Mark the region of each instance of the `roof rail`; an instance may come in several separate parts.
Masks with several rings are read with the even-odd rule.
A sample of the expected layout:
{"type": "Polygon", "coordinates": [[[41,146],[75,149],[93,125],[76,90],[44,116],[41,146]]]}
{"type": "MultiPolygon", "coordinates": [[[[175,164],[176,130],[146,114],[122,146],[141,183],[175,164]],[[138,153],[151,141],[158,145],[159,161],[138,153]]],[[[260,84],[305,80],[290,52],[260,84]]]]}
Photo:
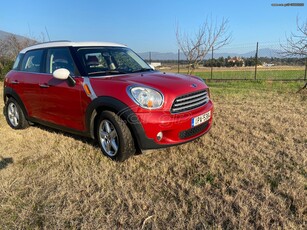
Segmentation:
{"type": "Polygon", "coordinates": [[[69,40],[55,40],[53,41],[43,42],[39,42],[29,46],[27,47],[30,47],[38,45],[51,43],[60,42],[72,42],[69,40]]]}
{"type": "Polygon", "coordinates": [[[27,47],[28,48],[30,48],[34,46],[45,44],[59,42],[72,42],[69,40],[55,40],[55,41],[41,42],[36,43],[27,47]]]}
{"type": "Polygon", "coordinates": [[[69,40],[55,40],[53,41],[43,42],[35,44],[35,45],[44,44],[52,43],[59,42],[72,42],[69,40]]]}
{"type": "Polygon", "coordinates": [[[114,46],[125,47],[125,46],[120,44],[107,42],[73,42],[66,40],[60,40],[58,41],[52,41],[34,44],[34,45],[27,47],[20,51],[20,53],[25,53],[30,50],[37,49],[45,48],[60,47],[64,47],[73,46],[71,47],[82,46],[88,47],[97,46],[114,46]]]}

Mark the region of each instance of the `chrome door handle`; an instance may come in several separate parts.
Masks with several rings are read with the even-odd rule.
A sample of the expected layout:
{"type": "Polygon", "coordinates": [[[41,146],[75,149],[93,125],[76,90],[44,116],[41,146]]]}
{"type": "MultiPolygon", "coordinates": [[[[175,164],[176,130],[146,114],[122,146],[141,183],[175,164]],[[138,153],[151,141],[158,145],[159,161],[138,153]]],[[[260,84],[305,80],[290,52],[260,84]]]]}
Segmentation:
{"type": "Polygon", "coordinates": [[[20,83],[16,80],[15,80],[10,83],[14,84],[18,84],[20,83]]]}
{"type": "Polygon", "coordinates": [[[42,88],[49,88],[49,85],[47,84],[40,84],[38,85],[42,88]]]}

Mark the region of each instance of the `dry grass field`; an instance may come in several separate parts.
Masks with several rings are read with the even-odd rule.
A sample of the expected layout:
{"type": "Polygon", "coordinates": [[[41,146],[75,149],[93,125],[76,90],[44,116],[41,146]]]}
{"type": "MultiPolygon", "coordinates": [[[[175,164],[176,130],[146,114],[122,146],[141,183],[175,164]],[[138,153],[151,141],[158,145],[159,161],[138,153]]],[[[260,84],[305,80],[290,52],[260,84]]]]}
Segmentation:
{"type": "MultiPolygon", "coordinates": [[[[210,132],[199,139],[184,145],[158,150],[135,156],[122,163],[115,163],[102,156],[95,142],[35,125],[21,132],[10,129],[1,113],[0,120],[0,229],[212,229],[306,229],[307,219],[307,89],[295,93],[303,83],[246,82],[237,82],[219,83],[209,82],[212,97],[215,103],[214,124],[210,132]]],[[[0,108],[3,108],[2,91],[3,83],[0,83],[0,108]]]]}

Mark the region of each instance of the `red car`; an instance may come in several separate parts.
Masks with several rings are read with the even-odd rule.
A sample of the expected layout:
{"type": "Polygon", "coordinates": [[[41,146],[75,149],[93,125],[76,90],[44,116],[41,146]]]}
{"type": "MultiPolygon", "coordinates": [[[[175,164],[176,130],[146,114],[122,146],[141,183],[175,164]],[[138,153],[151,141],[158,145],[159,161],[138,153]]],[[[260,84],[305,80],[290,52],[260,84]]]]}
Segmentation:
{"type": "Polygon", "coordinates": [[[123,45],[111,43],[61,41],[38,44],[22,50],[16,59],[12,70],[6,76],[4,86],[5,115],[8,123],[13,129],[20,129],[25,128],[31,123],[38,123],[58,129],[97,139],[104,154],[114,160],[123,161],[135,153],[137,149],[142,150],[160,148],[185,143],[201,136],[211,128],[212,120],[213,104],[209,97],[209,90],[203,80],[194,76],[164,73],[156,71],[131,50],[123,45]]]}

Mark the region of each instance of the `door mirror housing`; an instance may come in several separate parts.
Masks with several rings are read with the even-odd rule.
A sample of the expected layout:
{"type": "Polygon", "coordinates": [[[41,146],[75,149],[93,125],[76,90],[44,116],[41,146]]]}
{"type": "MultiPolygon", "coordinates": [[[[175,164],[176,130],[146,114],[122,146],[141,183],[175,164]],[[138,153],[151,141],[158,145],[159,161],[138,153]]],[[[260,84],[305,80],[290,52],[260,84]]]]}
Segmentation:
{"type": "Polygon", "coordinates": [[[57,79],[64,80],[69,79],[67,78],[71,75],[70,74],[69,70],[68,70],[64,68],[62,68],[55,70],[53,73],[53,77],[57,79]]]}
{"type": "Polygon", "coordinates": [[[70,76],[70,71],[64,68],[62,68],[55,70],[53,73],[53,77],[57,79],[63,80],[67,80],[68,85],[71,87],[75,86],[76,82],[74,78],[70,76]]]}

